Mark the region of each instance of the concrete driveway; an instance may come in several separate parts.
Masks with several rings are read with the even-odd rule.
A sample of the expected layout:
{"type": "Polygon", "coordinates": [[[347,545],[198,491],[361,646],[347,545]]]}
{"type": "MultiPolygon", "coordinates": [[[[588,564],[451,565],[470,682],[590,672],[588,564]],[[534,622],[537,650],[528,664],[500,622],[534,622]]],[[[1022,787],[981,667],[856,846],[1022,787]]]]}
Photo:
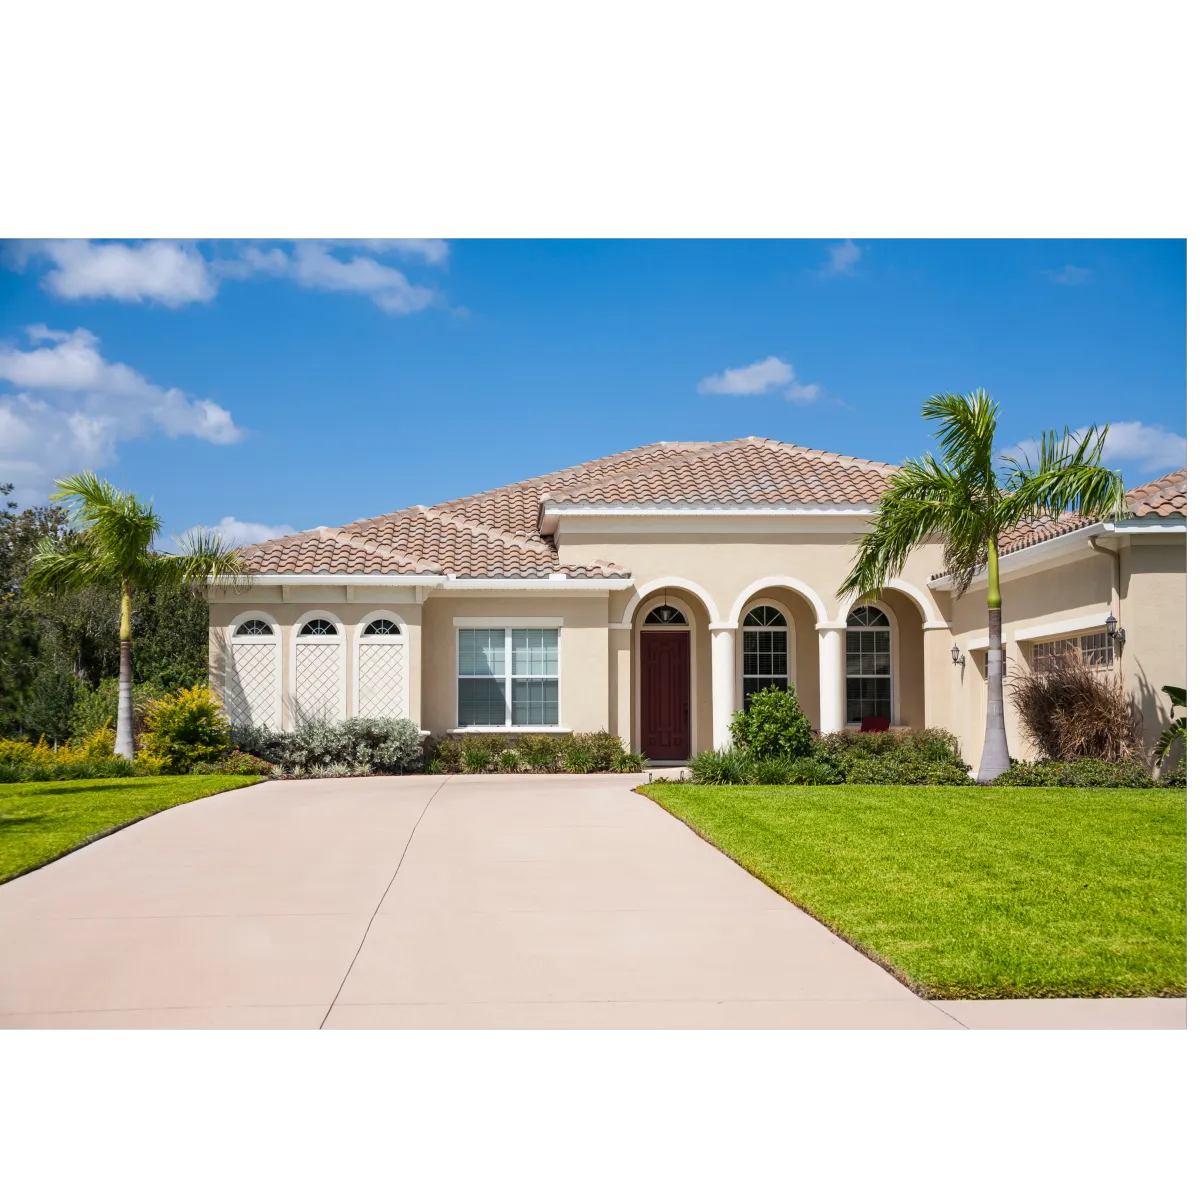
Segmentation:
{"type": "Polygon", "coordinates": [[[527,1027],[848,1027],[961,1028],[967,1018],[919,999],[881,969],[760,883],[648,800],[630,791],[638,777],[506,777],[500,776],[274,782],[202,800],[162,813],[0,888],[0,1024],[9,1027],[230,1027],[234,1028],[527,1027]]]}

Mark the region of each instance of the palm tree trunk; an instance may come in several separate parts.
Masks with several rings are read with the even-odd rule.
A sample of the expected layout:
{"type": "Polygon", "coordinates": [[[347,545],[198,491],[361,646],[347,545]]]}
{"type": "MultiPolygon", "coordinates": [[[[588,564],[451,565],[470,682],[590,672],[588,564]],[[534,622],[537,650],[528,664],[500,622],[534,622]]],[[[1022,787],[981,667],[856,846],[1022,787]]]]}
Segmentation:
{"type": "Polygon", "coordinates": [[[1008,753],[1003,703],[1001,598],[999,586],[998,545],[993,537],[988,544],[988,596],[987,712],[984,744],[977,779],[980,783],[990,782],[1009,768],[1011,761],[1008,753]]]}
{"type": "Polygon", "coordinates": [[[131,648],[132,633],[131,622],[131,587],[123,580],[121,599],[120,650],[118,707],[115,746],[115,754],[130,760],[134,758],[131,648]]]}

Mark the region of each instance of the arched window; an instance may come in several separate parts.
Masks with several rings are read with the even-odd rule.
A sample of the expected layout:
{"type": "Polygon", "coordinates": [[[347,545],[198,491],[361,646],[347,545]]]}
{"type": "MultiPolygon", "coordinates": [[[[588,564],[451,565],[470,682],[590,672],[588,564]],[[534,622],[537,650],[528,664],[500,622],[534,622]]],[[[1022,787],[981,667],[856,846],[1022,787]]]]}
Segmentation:
{"type": "Polygon", "coordinates": [[[325,636],[334,637],[338,636],[338,629],[333,623],[323,618],[315,618],[305,623],[299,631],[299,637],[312,637],[325,636]]]}
{"type": "Polygon", "coordinates": [[[650,610],[645,617],[644,624],[648,626],[687,626],[687,620],[683,613],[678,609],[670,605],[664,604],[650,610]]]}
{"type": "Polygon", "coordinates": [[[399,627],[394,621],[384,618],[370,621],[362,631],[362,637],[400,636],[401,632],[399,627]]]}
{"type": "Polygon", "coordinates": [[[252,618],[243,622],[236,628],[234,636],[238,638],[251,637],[271,637],[275,632],[271,625],[262,619],[252,618]]]}
{"type": "Polygon", "coordinates": [[[847,620],[846,647],[846,719],[848,723],[860,722],[865,717],[892,717],[892,700],[890,622],[882,610],[873,606],[861,606],[851,611],[847,620]]]}
{"type": "Polygon", "coordinates": [[[767,605],[760,605],[750,610],[743,620],[743,708],[749,708],[751,695],[772,688],[783,690],[788,687],[788,654],[786,617],[777,609],[767,605]]]}

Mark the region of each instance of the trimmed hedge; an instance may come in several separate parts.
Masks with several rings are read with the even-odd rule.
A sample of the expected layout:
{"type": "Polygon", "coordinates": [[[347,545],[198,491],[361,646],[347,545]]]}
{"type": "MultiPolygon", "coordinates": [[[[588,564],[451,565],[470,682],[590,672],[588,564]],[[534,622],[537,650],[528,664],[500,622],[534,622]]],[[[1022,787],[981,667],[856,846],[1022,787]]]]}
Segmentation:
{"type": "Polygon", "coordinates": [[[1133,758],[1114,762],[1093,759],[1078,759],[1070,762],[1058,762],[1046,760],[1027,762],[1014,762],[1009,769],[992,781],[992,786],[1042,787],[1152,788],[1156,786],[1156,782],[1142,763],[1133,758]]]}
{"type": "Polygon", "coordinates": [[[627,751],[618,735],[599,731],[592,733],[576,733],[560,735],[536,734],[475,734],[451,735],[429,742],[426,752],[426,770],[431,773],[577,773],[638,772],[647,768],[643,755],[627,751]]]}

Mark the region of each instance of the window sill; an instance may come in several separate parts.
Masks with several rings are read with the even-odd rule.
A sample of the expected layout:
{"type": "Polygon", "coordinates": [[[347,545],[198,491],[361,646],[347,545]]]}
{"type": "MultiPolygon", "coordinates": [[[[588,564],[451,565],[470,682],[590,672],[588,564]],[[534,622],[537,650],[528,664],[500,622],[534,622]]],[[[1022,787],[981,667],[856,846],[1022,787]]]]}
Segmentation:
{"type": "Polygon", "coordinates": [[[524,726],[514,725],[506,726],[490,725],[480,726],[462,726],[453,728],[447,731],[452,734],[479,733],[572,733],[572,728],[563,726],[536,726],[528,725],[524,726]]]}

